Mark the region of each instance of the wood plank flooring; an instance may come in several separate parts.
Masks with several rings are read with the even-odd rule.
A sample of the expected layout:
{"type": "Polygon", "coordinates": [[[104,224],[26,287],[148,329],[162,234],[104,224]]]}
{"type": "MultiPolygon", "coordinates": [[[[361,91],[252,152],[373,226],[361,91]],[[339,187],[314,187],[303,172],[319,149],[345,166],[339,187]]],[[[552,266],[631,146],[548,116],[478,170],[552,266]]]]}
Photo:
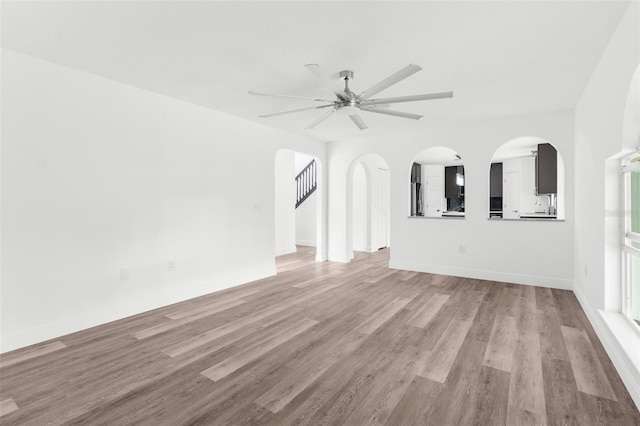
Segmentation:
{"type": "Polygon", "coordinates": [[[640,415],[572,292],[388,269],[388,250],[370,254],[359,253],[350,264],[313,262],[314,249],[300,247],[297,253],[277,258],[278,275],[0,355],[0,422],[4,425],[84,424],[213,425],[467,425],[640,425],[640,415]]]}

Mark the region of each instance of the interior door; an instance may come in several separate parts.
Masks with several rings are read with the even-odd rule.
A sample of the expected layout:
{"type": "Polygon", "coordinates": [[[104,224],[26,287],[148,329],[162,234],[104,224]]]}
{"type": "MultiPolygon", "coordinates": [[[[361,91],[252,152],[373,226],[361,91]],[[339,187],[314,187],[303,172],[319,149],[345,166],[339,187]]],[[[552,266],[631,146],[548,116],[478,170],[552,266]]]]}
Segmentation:
{"type": "Polygon", "coordinates": [[[388,187],[388,170],[382,169],[378,169],[377,176],[377,245],[378,249],[384,248],[388,246],[388,220],[389,216],[388,187]]]}
{"type": "Polygon", "coordinates": [[[516,171],[517,172],[509,172],[504,174],[503,199],[503,218],[507,218],[512,219],[519,218],[519,206],[520,184],[520,173],[516,171]]]}
{"type": "Polygon", "coordinates": [[[426,181],[426,215],[430,217],[438,217],[442,216],[443,187],[443,184],[440,176],[427,176],[426,181]]]}

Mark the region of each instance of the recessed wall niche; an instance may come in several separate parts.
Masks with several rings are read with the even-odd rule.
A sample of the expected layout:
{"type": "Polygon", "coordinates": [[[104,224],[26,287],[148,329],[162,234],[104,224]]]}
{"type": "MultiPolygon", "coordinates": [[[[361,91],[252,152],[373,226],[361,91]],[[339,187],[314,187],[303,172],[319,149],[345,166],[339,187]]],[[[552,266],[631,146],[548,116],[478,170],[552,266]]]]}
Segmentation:
{"type": "Polygon", "coordinates": [[[462,158],[456,151],[446,147],[432,147],[422,151],[415,156],[410,167],[409,186],[409,217],[444,218],[465,218],[465,173],[462,158]]]}
{"type": "Polygon", "coordinates": [[[564,163],[556,147],[548,141],[535,137],[521,137],[509,141],[500,146],[495,152],[492,158],[489,170],[489,204],[488,215],[490,219],[531,220],[553,220],[564,219],[564,204],[565,200],[564,187],[565,180],[564,173],[564,163]]]}

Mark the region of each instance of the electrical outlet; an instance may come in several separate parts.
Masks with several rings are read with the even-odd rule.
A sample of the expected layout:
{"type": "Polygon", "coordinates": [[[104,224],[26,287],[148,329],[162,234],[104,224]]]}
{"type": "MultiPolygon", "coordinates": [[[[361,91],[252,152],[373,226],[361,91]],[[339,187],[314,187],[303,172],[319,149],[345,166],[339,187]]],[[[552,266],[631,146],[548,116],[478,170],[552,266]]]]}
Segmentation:
{"type": "Polygon", "coordinates": [[[466,246],[464,245],[460,245],[459,248],[459,253],[463,253],[462,254],[466,253],[466,246]]]}
{"type": "Polygon", "coordinates": [[[168,271],[174,271],[176,268],[175,260],[169,260],[168,263],[168,271]]]}
{"type": "Polygon", "coordinates": [[[129,279],[129,270],[127,269],[121,269],[120,272],[120,280],[123,281],[128,281],[129,279]]]}

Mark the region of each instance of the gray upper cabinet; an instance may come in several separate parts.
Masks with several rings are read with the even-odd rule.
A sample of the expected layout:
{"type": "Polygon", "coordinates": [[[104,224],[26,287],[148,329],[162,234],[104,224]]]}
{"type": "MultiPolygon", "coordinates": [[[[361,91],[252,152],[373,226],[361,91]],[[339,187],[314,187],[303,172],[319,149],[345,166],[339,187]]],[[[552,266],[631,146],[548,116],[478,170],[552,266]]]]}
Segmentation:
{"type": "Polygon", "coordinates": [[[411,172],[411,183],[421,183],[422,177],[422,169],[420,164],[414,162],[412,165],[411,172]]]}
{"type": "Polygon", "coordinates": [[[503,163],[492,163],[490,170],[490,197],[502,197],[503,191],[503,163]]]}
{"type": "Polygon", "coordinates": [[[535,166],[536,188],[537,195],[556,194],[557,192],[557,150],[550,144],[546,143],[544,144],[538,144],[538,147],[535,166]]]}

